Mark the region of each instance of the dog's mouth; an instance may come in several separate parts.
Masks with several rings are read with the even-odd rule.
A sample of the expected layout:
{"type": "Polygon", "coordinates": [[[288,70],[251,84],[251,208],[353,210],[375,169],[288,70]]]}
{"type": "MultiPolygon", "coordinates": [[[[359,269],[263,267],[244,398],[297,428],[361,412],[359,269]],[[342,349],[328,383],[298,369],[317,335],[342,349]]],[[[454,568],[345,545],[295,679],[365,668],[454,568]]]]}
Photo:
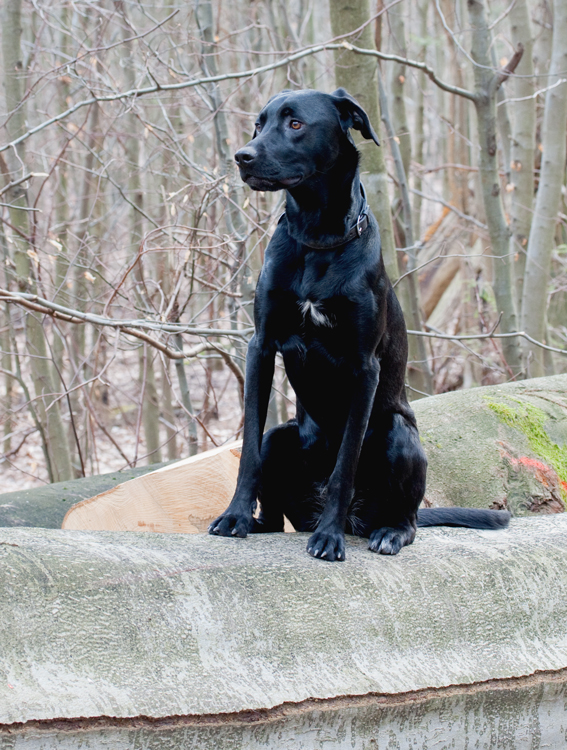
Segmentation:
{"type": "Polygon", "coordinates": [[[243,174],[241,173],[242,179],[251,189],[258,191],[275,191],[292,188],[299,184],[303,179],[302,175],[287,178],[271,179],[249,174],[243,174]]]}

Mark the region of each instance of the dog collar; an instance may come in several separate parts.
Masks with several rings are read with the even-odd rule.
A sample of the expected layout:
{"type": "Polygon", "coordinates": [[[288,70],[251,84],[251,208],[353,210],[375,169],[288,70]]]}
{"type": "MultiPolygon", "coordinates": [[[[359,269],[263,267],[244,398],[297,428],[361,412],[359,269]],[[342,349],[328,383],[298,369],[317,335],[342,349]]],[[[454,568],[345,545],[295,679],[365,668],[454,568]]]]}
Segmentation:
{"type": "MultiPolygon", "coordinates": [[[[369,224],[368,213],[369,209],[364,186],[360,182],[360,187],[363,203],[356,222],[342,239],[332,244],[318,243],[310,243],[302,242],[301,244],[309,248],[319,250],[328,250],[337,248],[342,246],[354,239],[360,237],[367,228],[369,224]]],[[[285,211],[280,218],[280,222],[286,214],[285,211]]]]}

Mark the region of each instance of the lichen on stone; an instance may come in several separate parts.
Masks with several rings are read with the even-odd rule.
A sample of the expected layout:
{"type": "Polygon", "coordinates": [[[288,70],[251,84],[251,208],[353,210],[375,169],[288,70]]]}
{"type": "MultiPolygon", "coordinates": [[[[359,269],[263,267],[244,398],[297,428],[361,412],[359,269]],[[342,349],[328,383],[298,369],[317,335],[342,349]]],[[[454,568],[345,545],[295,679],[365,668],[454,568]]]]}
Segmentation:
{"type": "Polygon", "coordinates": [[[551,439],[545,429],[545,422],[549,417],[545,412],[532,404],[519,399],[510,397],[510,401],[517,403],[518,407],[513,406],[487,398],[486,402],[489,408],[507,425],[522,432],[526,437],[532,451],[555,469],[559,477],[564,499],[567,499],[567,445],[560,446],[551,439]]]}

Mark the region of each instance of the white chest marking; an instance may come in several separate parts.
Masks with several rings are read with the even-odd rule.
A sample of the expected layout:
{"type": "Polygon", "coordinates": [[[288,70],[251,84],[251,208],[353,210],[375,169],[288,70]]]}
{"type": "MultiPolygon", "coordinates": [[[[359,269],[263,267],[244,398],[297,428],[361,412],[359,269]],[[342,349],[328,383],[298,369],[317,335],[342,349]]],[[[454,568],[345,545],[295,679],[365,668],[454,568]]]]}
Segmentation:
{"type": "Polygon", "coordinates": [[[322,313],[319,308],[323,304],[319,301],[314,302],[310,300],[306,300],[302,302],[300,300],[298,303],[304,317],[310,314],[312,320],[315,325],[333,327],[333,324],[329,317],[322,313]]]}

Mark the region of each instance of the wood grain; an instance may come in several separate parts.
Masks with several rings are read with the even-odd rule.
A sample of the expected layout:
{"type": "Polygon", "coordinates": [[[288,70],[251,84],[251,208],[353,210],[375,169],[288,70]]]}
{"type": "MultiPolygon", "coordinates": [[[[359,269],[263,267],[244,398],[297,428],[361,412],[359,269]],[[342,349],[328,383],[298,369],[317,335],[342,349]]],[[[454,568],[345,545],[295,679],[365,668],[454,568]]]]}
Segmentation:
{"type": "MultiPolygon", "coordinates": [[[[69,509],[62,523],[62,529],[124,531],[146,531],[162,533],[204,533],[212,521],[226,509],[234,492],[239,468],[241,440],[180,461],[124,483],[75,505],[69,509]]],[[[291,525],[286,521],[286,531],[293,531],[291,525]]]]}

